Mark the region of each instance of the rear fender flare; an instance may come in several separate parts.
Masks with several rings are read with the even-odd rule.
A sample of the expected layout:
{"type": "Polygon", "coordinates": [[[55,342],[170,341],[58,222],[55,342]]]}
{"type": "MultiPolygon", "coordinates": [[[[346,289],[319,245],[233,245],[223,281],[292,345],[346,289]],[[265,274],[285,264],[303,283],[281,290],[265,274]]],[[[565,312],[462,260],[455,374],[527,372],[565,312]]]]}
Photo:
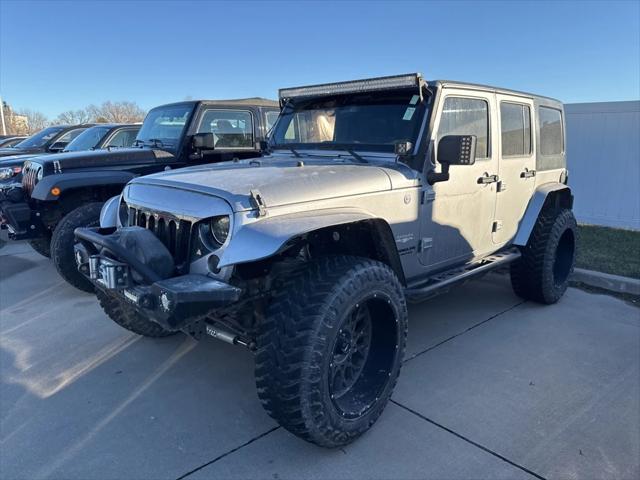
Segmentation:
{"type": "Polygon", "coordinates": [[[538,187],[531,198],[518,228],[513,244],[517,246],[526,246],[530,236],[541,212],[549,200],[559,202],[568,208],[572,208],[573,202],[573,197],[570,187],[564,184],[556,182],[550,182],[542,185],[538,187]]]}

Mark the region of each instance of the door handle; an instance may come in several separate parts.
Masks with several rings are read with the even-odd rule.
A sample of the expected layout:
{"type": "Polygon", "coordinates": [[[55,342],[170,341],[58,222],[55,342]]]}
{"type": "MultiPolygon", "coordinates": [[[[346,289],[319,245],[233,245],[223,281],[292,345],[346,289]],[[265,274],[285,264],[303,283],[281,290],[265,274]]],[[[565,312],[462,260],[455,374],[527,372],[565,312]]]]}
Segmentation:
{"type": "Polygon", "coordinates": [[[488,184],[495,183],[499,181],[499,179],[498,175],[490,175],[486,172],[482,177],[478,178],[477,183],[480,184],[488,184]]]}
{"type": "Polygon", "coordinates": [[[525,168],[525,169],[520,175],[521,178],[530,178],[535,177],[536,173],[536,171],[534,170],[530,170],[527,168],[525,168]]]}

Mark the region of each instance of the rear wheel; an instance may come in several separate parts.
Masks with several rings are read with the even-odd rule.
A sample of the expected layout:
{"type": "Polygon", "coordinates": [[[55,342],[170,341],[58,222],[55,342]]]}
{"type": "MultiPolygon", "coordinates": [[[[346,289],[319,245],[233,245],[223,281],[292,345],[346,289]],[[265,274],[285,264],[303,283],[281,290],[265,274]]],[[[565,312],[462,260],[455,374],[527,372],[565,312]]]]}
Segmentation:
{"type": "Polygon", "coordinates": [[[567,209],[543,211],[540,215],[527,244],[522,250],[522,257],[511,265],[511,279],[513,288],[516,294],[523,298],[546,304],[551,304],[557,302],[565,292],[569,283],[570,276],[573,271],[576,257],[577,224],[572,211],[567,209]]]}
{"type": "Polygon", "coordinates": [[[169,336],[178,333],[166,330],[158,324],[148,319],[136,311],[135,308],[129,305],[122,299],[96,288],[96,294],[99,301],[100,305],[107,315],[116,323],[122,327],[130,331],[143,336],[156,338],[169,336]]]}
{"type": "Polygon", "coordinates": [[[275,294],[259,332],[256,359],[256,381],[259,397],[265,409],[280,425],[301,438],[324,447],[336,447],[350,443],[370,428],[385,408],[398,377],[404,352],[407,330],[407,310],[402,286],[393,271],[384,263],[356,257],[332,256],[312,261],[283,282],[275,294]]]}
{"type": "Polygon", "coordinates": [[[33,249],[34,250],[41,255],[47,258],[51,258],[51,234],[47,233],[45,237],[37,239],[31,240],[28,242],[33,249]]]}
{"type": "Polygon", "coordinates": [[[59,222],[54,230],[51,242],[51,257],[58,272],[64,280],[78,289],[90,293],[94,292],[94,287],[90,281],[85,276],[79,272],[74,253],[75,238],[74,234],[74,230],[79,227],[94,227],[99,225],[100,212],[103,204],[99,202],[84,205],[73,210],[69,213],[59,222]]]}

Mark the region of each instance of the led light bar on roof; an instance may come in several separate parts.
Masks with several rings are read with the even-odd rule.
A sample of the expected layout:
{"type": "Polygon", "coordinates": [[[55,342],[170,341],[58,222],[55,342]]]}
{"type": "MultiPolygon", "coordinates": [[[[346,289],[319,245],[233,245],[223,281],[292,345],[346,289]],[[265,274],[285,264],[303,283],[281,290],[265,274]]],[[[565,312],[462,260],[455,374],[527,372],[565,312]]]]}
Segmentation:
{"type": "Polygon", "coordinates": [[[381,77],[351,81],[324,84],[302,87],[279,89],[279,96],[281,100],[297,97],[318,96],[322,96],[338,94],[355,93],[393,89],[400,88],[419,88],[423,77],[418,73],[404,75],[381,77]]]}

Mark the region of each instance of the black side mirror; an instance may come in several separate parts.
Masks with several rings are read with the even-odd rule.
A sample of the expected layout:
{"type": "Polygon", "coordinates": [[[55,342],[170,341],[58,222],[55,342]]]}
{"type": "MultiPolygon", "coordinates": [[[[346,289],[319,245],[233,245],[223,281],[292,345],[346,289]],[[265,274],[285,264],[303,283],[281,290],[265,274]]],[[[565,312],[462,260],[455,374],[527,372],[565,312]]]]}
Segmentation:
{"type": "Polygon", "coordinates": [[[197,133],[193,135],[192,140],[192,144],[194,149],[199,150],[213,150],[215,146],[215,142],[213,133],[209,132],[205,132],[201,133],[197,133]]]}
{"type": "Polygon", "coordinates": [[[428,183],[432,185],[435,183],[449,180],[449,167],[452,165],[471,165],[475,163],[476,143],[476,136],[472,135],[449,135],[440,139],[438,146],[437,162],[442,165],[442,172],[429,172],[427,178],[428,183]]]}
{"type": "Polygon", "coordinates": [[[475,163],[476,143],[476,135],[449,135],[442,138],[438,144],[438,154],[437,159],[438,163],[452,165],[471,165],[475,163]]]}
{"type": "Polygon", "coordinates": [[[56,153],[60,152],[64,150],[68,144],[68,142],[55,142],[49,147],[49,151],[52,152],[56,153]]]}

